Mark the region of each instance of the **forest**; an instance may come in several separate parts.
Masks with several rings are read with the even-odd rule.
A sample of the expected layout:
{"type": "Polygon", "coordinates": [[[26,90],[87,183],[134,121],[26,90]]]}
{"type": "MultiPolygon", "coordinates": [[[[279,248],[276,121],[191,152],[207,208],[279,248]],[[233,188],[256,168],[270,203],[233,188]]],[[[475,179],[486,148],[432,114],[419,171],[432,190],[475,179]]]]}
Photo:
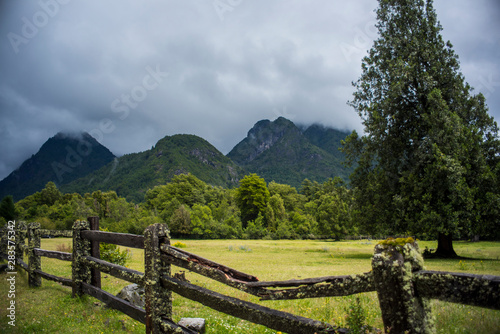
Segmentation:
{"type": "Polygon", "coordinates": [[[101,226],[115,232],[142,234],[145,227],[154,223],[167,223],[173,236],[187,238],[222,239],[277,239],[328,238],[340,239],[348,235],[359,233],[358,227],[352,223],[352,203],[351,192],[339,178],[330,179],[322,184],[305,179],[299,192],[295,187],[270,181],[267,185],[264,179],[255,174],[250,174],[241,179],[239,187],[230,189],[208,185],[191,174],[181,174],[174,177],[171,182],[153,188],[146,192],[144,202],[136,204],[118,196],[115,191],[104,192],[98,191],[82,195],[75,193],[62,194],[53,182],[49,182],[44,189],[15,203],[8,197],[4,198],[0,206],[0,224],[4,225],[7,220],[14,218],[19,220],[40,222],[42,229],[71,229],[75,220],[84,219],[90,216],[99,216],[101,226]]]}
{"type": "MultiPolygon", "coordinates": [[[[393,235],[394,231],[383,224],[376,230],[369,224],[364,224],[361,218],[364,214],[356,204],[353,191],[339,178],[329,179],[323,183],[304,180],[299,191],[294,187],[272,181],[268,183],[256,174],[246,175],[240,182],[239,188],[227,188],[211,186],[191,174],[181,174],[174,177],[170,183],[154,187],[146,192],[144,201],[140,203],[129,202],[114,191],[97,191],[81,195],[77,193],[61,193],[53,182],[48,182],[44,189],[14,203],[10,197],[5,197],[0,204],[0,225],[11,219],[33,222],[38,221],[43,229],[71,229],[75,220],[83,220],[90,216],[99,216],[101,227],[110,231],[135,234],[141,234],[148,225],[155,223],[167,223],[173,236],[177,238],[204,239],[319,239],[326,238],[338,240],[362,234],[369,234],[374,237],[393,235]]],[[[454,234],[454,239],[471,239],[474,235],[474,230],[457,229],[454,234]]],[[[437,235],[421,232],[415,236],[423,240],[435,240],[437,235]]],[[[416,235],[411,231],[397,231],[405,235],[416,235]]],[[[490,239],[499,235],[489,234],[490,239]]]]}

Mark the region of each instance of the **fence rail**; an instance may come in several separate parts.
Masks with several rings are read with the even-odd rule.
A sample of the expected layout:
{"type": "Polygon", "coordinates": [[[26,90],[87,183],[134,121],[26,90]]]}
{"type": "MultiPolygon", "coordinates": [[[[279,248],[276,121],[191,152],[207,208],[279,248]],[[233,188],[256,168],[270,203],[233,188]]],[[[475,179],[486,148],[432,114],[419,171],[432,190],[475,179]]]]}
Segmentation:
{"type": "MultiPolygon", "coordinates": [[[[76,221],[72,231],[56,231],[41,229],[38,223],[21,223],[17,226],[15,251],[17,264],[29,273],[29,286],[41,286],[41,278],[58,282],[71,287],[73,296],[87,294],[96,298],[146,325],[146,333],[181,333],[192,334],[196,332],[172,322],[172,292],[224,313],[291,334],[298,333],[349,333],[348,329],[340,328],[319,321],[298,316],[220,294],[171,276],[171,264],[186,269],[258,297],[262,300],[279,300],[342,296],[377,291],[385,329],[391,328],[391,333],[435,333],[433,317],[428,303],[429,299],[437,299],[445,301],[500,310],[500,276],[464,274],[423,270],[423,260],[413,239],[399,239],[377,245],[372,260],[372,272],[355,275],[332,276],[295,280],[261,282],[254,276],[214,262],[170,245],[169,232],[164,224],[153,224],[146,229],[144,236],[98,231],[98,217],[90,217],[88,221],[76,221]],[[100,242],[112,243],[128,247],[144,249],[145,273],[100,260],[98,251],[100,242]],[[101,289],[100,276],[101,272],[145,287],[146,307],[142,309],[101,289]],[[52,275],[41,270],[41,256],[72,262],[72,279],[52,275]],[[49,237],[73,237],[73,253],[44,250],[40,248],[40,236],[49,237]],[[28,255],[28,263],[23,262],[23,254],[28,255]]],[[[6,231],[3,232],[0,250],[0,256],[7,259],[6,231]]]]}

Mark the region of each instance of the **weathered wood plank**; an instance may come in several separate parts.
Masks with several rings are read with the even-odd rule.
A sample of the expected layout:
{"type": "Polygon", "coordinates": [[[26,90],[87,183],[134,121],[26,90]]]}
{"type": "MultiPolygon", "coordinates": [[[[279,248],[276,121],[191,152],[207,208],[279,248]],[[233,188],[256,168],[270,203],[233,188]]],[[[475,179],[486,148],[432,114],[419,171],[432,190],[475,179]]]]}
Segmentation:
{"type": "Polygon", "coordinates": [[[37,269],[33,271],[42,277],[42,278],[60,283],[63,285],[72,287],[72,280],[68,278],[61,277],[49,274],[37,269]]]}
{"type": "Polygon", "coordinates": [[[72,253],[63,252],[55,251],[51,251],[38,248],[34,248],[34,251],[37,256],[45,256],[43,257],[53,258],[65,261],[72,261],[72,253]]]}
{"type": "Polygon", "coordinates": [[[178,258],[164,254],[162,254],[161,259],[167,263],[183,268],[212,279],[232,287],[250,294],[258,296],[262,295],[267,294],[265,289],[250,287],[246,284],[248,283],[237,280],[233,279],[231,276],[216,268],[209,267],[202,265],[197,262],[192,262],[188,260],[178,258]]]}
{"type": "Polygon", "coordinates": [[[228,279],[243,282],[255,282],[259,281],[257,277],[250,275],[228,267],[217,263],[194,254],[190,253],[178,248],[171,246],[163,245],[160,247],[163,253],[170,256],[178,259],[187,261],[198,264],[206,268],[211,268],[216,269],[226,275],[228,279]]]}
{"type": "Polygon", "coordinates": [[[288,287],[300,285],[298,288],[279,290],[274,290],[264,289],[265,292],[260,293],[261,300],[282,300],[312,298],[340,296],[344,296],[367,292],[375,291],[372,273],[366,273],[366,274],[346,276],[338,276],[298,280],[275,282],[268,282],[248,283],[247,285],[252,286],[256,285],[270,287],[288,287]]]}
{"type": "Polygon", "coordinates": [[[84,256],[83,259],[86,265],[98,270],[112,275],[115,277],[134,283],[141,285],[143,284],[143,279],[144,273],[115,264],[89,256],[84,256]]]}
{"type": "Polygon", "coordinates": [[[352,278],[355,276],[367,275],[368,274],[354,275],[328,276],[322,277],[302,279],[296,279],[281,281],[269,281],[255,282],[247,283],[248,286],[255,287],[274,287],[272,288],[281,287],[296,287],[306,285],[312,285],[321,283],[340,282],[344,281],[346,279],[352,278]]]}
{"type": "Polygon", "coordinates": [[[20,266],[22,268],[26,271],[29,272],[29,268],[27,263],[25,263],[22,259],[18,258],[16,258],[16,265],[20,266]]]}
{"type": "Polygon", "coordinates": [[[327,296],[343,296],[366,292],[375,291],[372,280],[371,274],[354,275],[350,276],[333,276],[296,280],[263,282],[255,281],[250,282],[234,279],[234,277],[244,277],[254,280],[258,278],[239,272],[233,273],[234,269],[213,262],[199,257],[174,247],[163,247],[164,254],[162,260],[174,265],[184,268],[196,273],[203,275],[235,288],[260,297],[263,300],[277,300],[292,299],[313,298],[327,296]],[[297,289],[277,290],[270,290],[264,288],[276,288],[279,287],[301,287],[297,289]],[[199,259],[193,261],[195,257],[199,259]]]}
{"type": "Polygon", "coordinates": [[[98,231],[93,231],[87,230],[80,233],[82,237],[88,240],[102,242],[119,245],[127,247],[142,249],[144,248],[144,236],[140,235],[135,235],[131,234],[110,232],[98,231]]]}
{"type": "Polygon", "coordinates": [[[319,321],[310,319],[284,312],[275,310],[256,304],[229,297],[192,284],[168,277],[162,276],[161,281],[164,287],[182,296],[200,303],[213,309],[254,323],[263,325],[274,330],[281,331],[291,334],[326,333],[349,333],[346,329],[337,328],[319,321]]]}
{"type": "Polygon", "coordinates": [[[37,233],[42,237],[64,237],[71,238],[73,233],[73,231],[71,230],[53,230],[43,229],[39,229],[37,233]]]}
{"type": "MultiPolygon", "coordinates": [[[[95,268],[91,268],[91,284],[97,288],[101,288],[101,275],[99,270],[95,268]]],[[[100,259],[100,243],[97,241],[91,241],[91,250],[90,255],[95,258],[100,259]]],[[[88,217],[87,219],[89,223],[90,226],[90,230],[95,231],[99,231],[99,217],[95,216],[93,217],[88,217]]]]}
{"type": "Polygon", "coordinates": [[[145,310],[134,305],[105,291],[97,288],[89,284],[84,282],[82,284],[83,292],[105,303],[110,307],[115,309],[144,324],[145,322],[145,310]]]}
{"type": "Polygon", "coordinates": [[[414,281],[418,294],[424,298],[437,299],[444,301],[499,310],[500,310],[500,276],[486,275],[479,275],[464,273],[454,273],[438,271],[419,271],[414,274],[414,281]]]}

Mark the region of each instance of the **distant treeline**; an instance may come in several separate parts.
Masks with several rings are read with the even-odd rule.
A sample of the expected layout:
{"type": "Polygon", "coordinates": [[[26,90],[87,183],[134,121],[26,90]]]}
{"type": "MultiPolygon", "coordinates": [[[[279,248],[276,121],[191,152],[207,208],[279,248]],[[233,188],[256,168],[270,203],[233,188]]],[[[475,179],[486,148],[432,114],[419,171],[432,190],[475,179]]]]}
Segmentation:
{"type": "MultiPolygon", "coordinates": [[[[176,176],[167,184],[154,187],[146,192],[144,202],[135,205],[113,191],[104,192],[98,191],[82,195],[75,193],[62,194],[53,182],[49,182],[44,189],[15,203],[15,217],[19,220],[40,222],[43,229],[70,229],[74,221],[91,216],[100,216],[101,226],[115,232],[142,234],[146,226],[155,223],[167,223],[174,237],[215,239],[219,238],[256,239],[268,238],[277,239],[292,239],[326,237],[340,239],[347,235],[357,234],[358,230],[351,220],[351,192],[339,178],[330,179],[322,184],[305,179],[299,191],[291,186],[274,182],[266,183],[264,179],[255,174],[246,175],[241,181],[239,188],[227,189],[209,185],[189,173],[176,176]]],[[[6,219],[0,217],[0,224],[4,224],[6,219]]]]}
{"type": "MultiPolygon", "coordinates": [[[[146,192],[144,201],[138,204],[129,202],[114,191],[97,191],[83,195],[72,193],[62,194],[53,182],[49,182],[44,189],[17,202],[9,209],[8,198],[4,198],[0,207],[0,225],[13,218],[30,222],[38,221],[44,229],[71,229],[74,221],[92,216],[99,216],[102,227],[115,232],[141,234],[148,225],[155,223],[167,223],[173,237],[184,238],[217,239],[312,239],[321,238],[342,239],[349,236],[375,232],[372,225],[369,230],[356,223],[358,215],[363,214],[356,208],[352,190],[347,187],[340,178],[333,178],[321,183],[304,180],[299,191],[291,186],[274,182],[266,183],[264,179],[255,174],[246,175],[240,182],[239,187],[230,189],[212,186],[202,181],[191,174],[182,174],[176,176],[167,184],[154,187],[146,192]],[[6,215],[2,212],[10,212],[10,216],[6,215]]],[[[383,235],[390,235],[398,232],[380,228],[375,233],[383,235]]],[[[419,234],[420,239],[433,239],[433,235],[419,234]]],[[[455,238],[468,238],[473,236],[456,234],[455,238]]]]}

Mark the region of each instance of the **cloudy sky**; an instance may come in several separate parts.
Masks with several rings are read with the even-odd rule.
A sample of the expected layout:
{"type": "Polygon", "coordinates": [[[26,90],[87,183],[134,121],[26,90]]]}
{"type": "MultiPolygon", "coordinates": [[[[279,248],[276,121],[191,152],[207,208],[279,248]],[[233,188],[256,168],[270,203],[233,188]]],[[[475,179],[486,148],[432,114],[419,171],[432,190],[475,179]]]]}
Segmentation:
{"type": "MultiPolygon", "coordinates": [[[[72,0],[0,1],[0,180],[5,177],[39,149],[42,143],[60,131],[87,131],[117,155],[147,150],[166,135],[181,133],[195,134],[205,138],[225,154],[240,141],[257,121],[282,116],[301,124],[322,123],[336,128],[363,131],[358,115],[345,103],[353,96],[351,82],[359,78],[361,60],[376,38],[374,10],[379,2],[375,0],[178,0],[124,1],[72,0]]],[[[492,115],[500,121],[500,6],[498,0],[435,0],[434,4],[443,28],[444,38],[451,41],[461,61],[461,70],[470,84],[485,95],[492,115]]]]}

